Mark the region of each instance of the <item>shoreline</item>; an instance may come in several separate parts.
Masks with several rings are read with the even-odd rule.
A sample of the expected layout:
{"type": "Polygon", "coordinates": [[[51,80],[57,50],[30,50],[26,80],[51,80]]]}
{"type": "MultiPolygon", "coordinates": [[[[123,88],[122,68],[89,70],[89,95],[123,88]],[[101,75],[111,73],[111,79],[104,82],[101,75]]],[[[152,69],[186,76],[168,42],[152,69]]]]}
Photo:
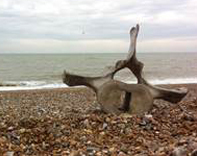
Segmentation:
{"type": "MultiPolygon", "coordinates": [[[[81,86],[71,87],[67,86],[55,87],[40,87],[42,86],[29,87],[13,86],[0,86],[0,93],[4,92],[8,92],[23,91],[35,91],[50,90],[60,90],[64,89],[62,90],[73,89],[83,89],[88,87],[85,86],[81,86]],[[14,87],[13,89],[11,88],[14,87]],[[7,89],[4,89],[5,88],[7,89]]],[[[177,83],[173,84],[155,84],[156,86],[167,87],[175,87],[184,86],[182,87],[187,86],[196,85],[197,83],[177,83]]]]}

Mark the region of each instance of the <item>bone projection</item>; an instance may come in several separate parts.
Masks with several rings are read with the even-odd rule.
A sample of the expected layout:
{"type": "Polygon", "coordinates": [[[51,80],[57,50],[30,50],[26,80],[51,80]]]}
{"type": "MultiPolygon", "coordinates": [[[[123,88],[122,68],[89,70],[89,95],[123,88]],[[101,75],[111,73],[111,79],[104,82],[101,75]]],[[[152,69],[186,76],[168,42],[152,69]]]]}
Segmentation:
{"type": "Polygon", "coordinates": [[[125,111],[130,113],[139,114],[148,111],[152,108],[154,99],[162,99],[171,102],[176,103],[182,100],[182,98],[186,95],[188,91],[186,88],[172,89],[168,89],[152,85],[143,77],[143,68],[144,64],[137,59],[136,54],[136,46],[137,38],[139,30],[139,25],[135,25],[137,26],[130,29],[130,44],[127,58],[125,60],[121,60],[117,61],[114,67],[112,67],[108,74],[98,77],[86,77],[72,74],[68,72],[64,71],[63,78],[64,83],[70,86],[75,86],[84,85],[93,89],[96,93],[97,99],[100,104],[103,111],[107,113],[119,114],[125,111]],[[113,79],[115,74],[123,68],[127,68],[134,74],[137,79],[138,84],[127,84],[113,79]]]}

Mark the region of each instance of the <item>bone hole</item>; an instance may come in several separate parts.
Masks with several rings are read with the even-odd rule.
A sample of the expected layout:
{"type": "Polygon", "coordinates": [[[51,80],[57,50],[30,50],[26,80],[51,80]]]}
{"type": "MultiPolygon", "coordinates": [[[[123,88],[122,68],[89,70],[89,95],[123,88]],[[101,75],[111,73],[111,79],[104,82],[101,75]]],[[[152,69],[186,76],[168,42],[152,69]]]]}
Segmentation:
{"type": "Polygon", "coordinates": [[[134,84],[132,83],[136,84],[137,83],[137,79],[136,78],[133,74],[129,69],[125,68],[126,69],[123,69],[119,71],[115,74],[114,79],[120,81],[128,83],[131,83],[134,84]]]}

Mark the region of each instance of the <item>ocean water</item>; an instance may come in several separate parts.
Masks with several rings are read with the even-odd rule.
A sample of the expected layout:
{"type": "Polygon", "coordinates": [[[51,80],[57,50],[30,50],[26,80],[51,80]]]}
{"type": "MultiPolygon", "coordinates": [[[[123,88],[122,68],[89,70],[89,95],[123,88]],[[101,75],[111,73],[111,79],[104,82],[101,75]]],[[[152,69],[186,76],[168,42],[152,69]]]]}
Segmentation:
{"type": "MultiPolygon", "coordinates": [[[[109,71],[109,66],[113,66],[117,60],[126,58],[127,53],[108,53],[104,54],[0,54],[0,90],[12,90],[33,89],[50,88],[54,88],[69,87],[62,83],[62,74],[64,70],[68,71],[72,73],[87,76],[97,76],[105,74],[109,71]],[[17,85],[15,86],[6,86],[8,85],[17,85]]],[[[137,53],[137,58],[145,64],[144,70],[144,74],[148,81],[154,84],[169,84],[192,83],[197,83],[197,53],[137,53]]],[[[136,83],[136,78],[130,73],[128,69],[124,69],[124,70],[116,74],[115,79],[123,81],[129,83],[136,83]]]]}

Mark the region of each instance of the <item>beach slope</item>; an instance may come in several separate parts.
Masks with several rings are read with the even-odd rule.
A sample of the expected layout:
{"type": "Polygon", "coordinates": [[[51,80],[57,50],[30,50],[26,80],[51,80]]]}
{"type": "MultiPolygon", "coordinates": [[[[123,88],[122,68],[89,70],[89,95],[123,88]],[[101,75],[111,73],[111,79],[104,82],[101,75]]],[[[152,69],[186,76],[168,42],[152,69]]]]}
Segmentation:
{"type": "Polygon", "coordinates": [[[169,88],[184,87],[188,87],[190,91],[186,97],[178,104],[173,104],[160,100],[155,101],[153,110],[147,115],[140,116],[125,114],[118,116],[101,113],[94,92],[84,87],[78,88],[50,89],[22,91],[0,91],[0,155],[12,154],[17,155],[78,155],[89,155],[93,154],[98,155],[158,155],[167,155],[182,151],[185,155],[193,153],[197,150],[197,84],[182,84],[180,85],[164,85],[169,88]]]}

